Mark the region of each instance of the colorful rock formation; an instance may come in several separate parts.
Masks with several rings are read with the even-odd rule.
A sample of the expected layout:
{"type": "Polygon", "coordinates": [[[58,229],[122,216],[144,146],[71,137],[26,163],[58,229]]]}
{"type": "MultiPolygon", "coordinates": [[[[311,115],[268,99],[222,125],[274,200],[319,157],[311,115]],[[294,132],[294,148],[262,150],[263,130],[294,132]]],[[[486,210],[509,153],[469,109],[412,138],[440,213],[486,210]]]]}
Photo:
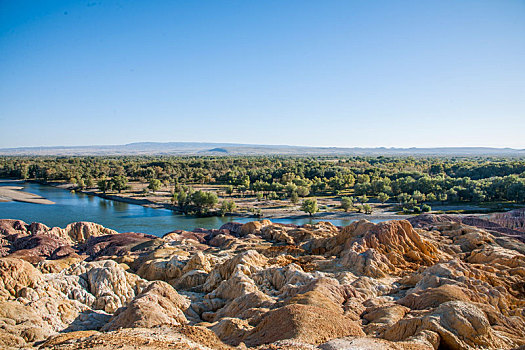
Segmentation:
{"type": "Polygon", "coordinates": [[[174,231],[161,238],[137,233],[117,233],[92,223],[74,223],[63,229],[13,220],[0,220],[0,348],[83,349],[137,348],[152,349],[504,349],[514,349],[525,345],[525,245],[515,231],[484,219],[424,215],[410,220],[392,221],[376,224],[363,220],[340,229],[327,222],[301,226],[274,224],[267,220],[245,224],[228,224],[217,230],[174,231]]]}

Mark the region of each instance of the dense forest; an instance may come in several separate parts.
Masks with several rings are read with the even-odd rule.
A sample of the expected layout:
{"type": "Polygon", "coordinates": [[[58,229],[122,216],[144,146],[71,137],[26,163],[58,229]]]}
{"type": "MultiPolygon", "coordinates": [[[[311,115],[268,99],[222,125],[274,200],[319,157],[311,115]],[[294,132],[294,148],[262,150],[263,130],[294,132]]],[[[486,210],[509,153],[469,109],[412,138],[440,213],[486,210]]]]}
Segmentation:
{"type": "Polygon", "coordinates": [[[509,158],[481,158],[349,157],[276,157],[268,156],[246,157],[219,157],[129,156],[125,157],[0,157],[0,178],[32,179],[45,182],[62,181],[76,184],[81,188],[97,187],[102,191],[122,191],[129,180],[150,183],[150,188],[154,190],[163,184],[173,186],[174,198],[186,197],[193,184],[224,185],[225,192],[275,199],[336,195],[342,196],[342,206],[350,206],[355,202],[366,203],[371,197],[380,202],[398,203],[406,211],[424,209],[426,204],[435,202],[448,203],[469,202],[473,203],[502,202],[525,203],[525,160],[509,158]]]}

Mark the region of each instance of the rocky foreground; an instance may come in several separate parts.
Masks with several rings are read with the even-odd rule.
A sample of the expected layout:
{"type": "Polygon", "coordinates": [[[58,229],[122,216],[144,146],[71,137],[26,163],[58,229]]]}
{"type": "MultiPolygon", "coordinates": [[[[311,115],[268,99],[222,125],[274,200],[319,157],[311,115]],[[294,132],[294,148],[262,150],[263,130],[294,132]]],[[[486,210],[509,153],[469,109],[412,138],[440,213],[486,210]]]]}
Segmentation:
{"type": "Polygon", "coordinates": [[[340,229],[327,222],[301,226],[273,224],[266,220],[244,224],[228,224],[217,230],[174,231],[161,238],[138,233],[118,233],[93,223],[74,223],[64,229],[14,220],[0,220],[0,348],[85,349],[139,348],[144,349],[444,349],[511,349],[525,347],[525,233],[482,219],[426,215],[411,219],[374,224],[363,220],[340,229]]]}

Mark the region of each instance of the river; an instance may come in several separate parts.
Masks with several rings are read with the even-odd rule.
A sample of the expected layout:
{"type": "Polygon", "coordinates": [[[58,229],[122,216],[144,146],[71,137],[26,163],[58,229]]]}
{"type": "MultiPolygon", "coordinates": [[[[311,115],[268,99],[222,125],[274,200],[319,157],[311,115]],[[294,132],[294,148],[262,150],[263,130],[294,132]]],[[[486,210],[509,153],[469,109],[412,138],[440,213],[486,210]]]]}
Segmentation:
{"type": "MultiPolygon", "coordinates": [[[[251,218],[227,216],[223,217],[199,217],[176,214],[169,209],[157,209],[105,199],[95,196],[88,195],[50,186],[33,183],[21,182],[15,185],[24,187],[24,191],[39,195],[56,203],[51,205],[37,204],[13,201],[9,202],[0,202],[0,219],[19,219],[28,223],[35,222],[41,222],[51,227],[55,226],[64,227],[70,223],[80,221],[88,221],[95,222],[119,232],[139,232],[153,234],[159,236],[177,229],[190,230],[197,228],[218,228],[225,223],[233,221],[244,223],[258,219],[251,218]]],[[[273,222],[298,224],[312,223],[319,220],[307,218],[292,219],[288,218],[272,219],[273,222]]],[[[354,220],[328,220],[337,225],[344,226],[349,224],[354,220]]],[[[13,182],[4,182],[0,181],[0,185],[14,185],[13,182]]]]}

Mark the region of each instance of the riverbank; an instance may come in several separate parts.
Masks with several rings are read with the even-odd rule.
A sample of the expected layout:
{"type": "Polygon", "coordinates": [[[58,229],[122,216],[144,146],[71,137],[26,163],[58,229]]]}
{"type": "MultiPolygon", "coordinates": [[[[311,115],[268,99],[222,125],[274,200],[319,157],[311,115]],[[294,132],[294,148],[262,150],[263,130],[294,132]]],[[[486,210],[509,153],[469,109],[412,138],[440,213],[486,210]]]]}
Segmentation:
{"type": "Polygon", "coordinates": [[[23,191],[23,186],[0,186],[0,202],[16,201],[37,204],[43,204],[48,205],[55,204],[54,202],[35,194],[23,191]]]}
{"type": "Polygon", "coordinates": [[[115,195],[105,194],[100,192],[85,190],[77,191],[88,195],[97,196],[104,199],[122,202],[125,203],[139,205],[150,208],[157,209],[168,209],[173,211],[178,212],[177,208],[169,204],[163,203],[158,203],[151,201],[147,199],[138,199],[127,197],[115,195]]]}
{"type": "Polygon", "coordinates": [[[39,184],[76,192],[92,196],[96,196],[104,199],[109,200],[125,203],[139,205],[150,208],[157,209],[168,209],[176,212],[180,212],[177,208],[167,203],[160,203],[156,202],[146,199],[139,199],[121,195],[115,194],[106,194],[102,192],[93,190],[82,190],[78,189],[76,185],[68,183],[58,182],[44,182],[32,180],[27,180],[27,182],[39,184]]]}
{"type": "MultiPolygon", "coordinates": [[[[255,220],[261,219],[296,220],[312,219],[317,221],[324,220],[328,221],[335,220],[351,221],[364,219],[376,221],[379,220],[397,220],[410,218],[412,215],[401,215],[391,210],[392,206],[388,205],[372,204],[375,211],[371,214],[360,213],[355,211],[346,212],[338,207],[337,201],[331,197],[326,197],[318,198],[319,208],[325,208],[311,217],[300,210],[300,205],[292,205],[289,200],[265,200],[259,201],[253,198],[245,197],[239,197],[235,198],[231,197],[220,197],[219,200],[232,199],[237,203],[237,212],[225,215],[243,218],[251,218],[255,220]],[[257,210],[261,214],[255,214],[253,209],[257,210]]],[[[96,196],[104,199],[136,205],[156,209],[167,209],[179,214],[185,214],[176,206],[167,201],[167,191],[159,191],[156,193],[150,193],[147,197],[143,193],[143,188],[137,187],[137,184],[132,183],[132,189],[122,193],[105,193],[91,189],[79,190],[72,184],[56,182],[45,183],[51,186],[68,190],[73,190],[87,195],[96,196]]],[[[206,186],[200,186],[196,189],[211,191],[217,190],[206,186]]]]}
{"type": "MultiPolygon", "coordinates": [[[[374,209],[370,215],[353,210],[346,212],[340,208],[339,198],[335,196],[326,196],[317,198],[320,211],[311,217],[302,211],[299,204],[293,204],[288,200],[258,200],[252,197],[228,196],[222,192],[220,186],[195,185],[194,189],[215,192],[219,198],[219,202],[223,200],[234,200],[237,206],[235,213],[225,215],[243,218],[257,219],[300,220],[309,219],[330,221],[335,220],[349,221],[365,219],[372,221],[378,221],[408,219],[415,214],[399,214],[395,209],[395,205],[391,203],[368,203],[374,209]]],[[[171,194],[168,189],[155,192],[146,192],[147,185],[134,182],[129,183],[131,188],[121,193],[105,193],[92,189],[78,190],[74,184],[59,182],[53,182],[43,183],[38,181],[28,180],[32,182],[47,185],[67,190],[71,190],[91,196],[95,196],[103,199],[157,209],[166,209],[178,214],[184,214],[178,206],[172,204],[169,199],[171,194]]],[[[436,204],[433,208],[435,212],[444,213],[449,212],[460,215],[463,210],[466,214],[478,216],[485,215],[490,212],[483,208],[468,204],[456,205],[436,204]]]]}
{"type": "MultiPolygon", "coordinates": [[[[13,201],[5,203],[0,203],[0,218],[11,219],[19,219],[29,222],[42,222],[51,227],[58,226],[63,227],[72,222],[81,221],[97,222],[118,232],[139,232],[153,234],[159,236],[171,231],[179,229],[190,231],[196,228],[216,229],[229,222],[236,222],[243,223],[265,219],[278,223],[299,225],[310,224],[321,221],[327,221],[337,226],[346,226],[357,220],[365,219],[374,223],[378,222],[411,218],[413,215],[398,215],[389,210],[393,205],[374,203],[375,209],[372,215],[368,215],[354,211],[345,212],[338,208],[337,202],[331,207],[325,208],[311,217],[297,209],[299,205],[293,205],[288,201],[287,205],[276,206],[274,201],[257,201],[256,205],[260,208],[266,208],[260,217],[246,210],[241,213],[228,214],[223,217],[219,216],[206,216],[180,215],[163,207],[156,209],[152,208],[147,201],[139,197],[135,199],[125,198],[115,198],[112,193],[105,196],[101,193],[89,194],[70,190],[70,185],[62,183],[56,183],[52,186],[31,182],[22,183],[10,183],[0,185],[22,185],[26,191],[40,196],[57,203],[53,205],[36,205],[13,201]]],[[[254,201],[247,198],[241,198],[245,206],[254,201]]]]}

